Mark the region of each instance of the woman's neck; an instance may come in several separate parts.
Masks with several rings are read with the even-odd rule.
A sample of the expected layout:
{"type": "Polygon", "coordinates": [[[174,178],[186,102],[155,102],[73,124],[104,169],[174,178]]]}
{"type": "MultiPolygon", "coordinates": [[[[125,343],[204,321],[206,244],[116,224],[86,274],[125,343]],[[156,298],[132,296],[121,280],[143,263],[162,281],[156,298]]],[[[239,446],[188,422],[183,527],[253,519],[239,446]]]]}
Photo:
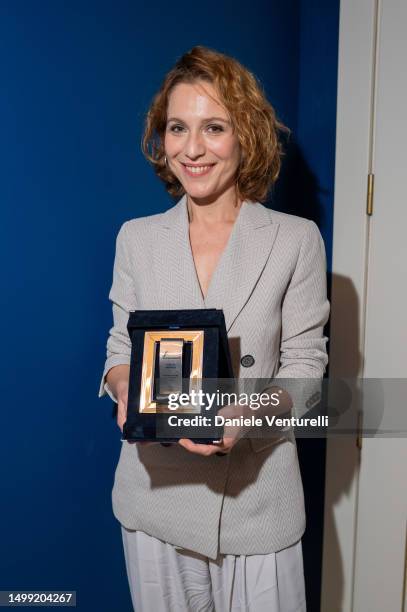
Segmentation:
{"type": "Polygon", "coordinates": [[[187,195],[187,205],[189,218],[189,222],[209,224],[226,223],[234,222],[238,215],[242,202],[237,196],[235,189],[231,192],[226,192],[216,199],[210,200],[201,200],[187,195]]]}

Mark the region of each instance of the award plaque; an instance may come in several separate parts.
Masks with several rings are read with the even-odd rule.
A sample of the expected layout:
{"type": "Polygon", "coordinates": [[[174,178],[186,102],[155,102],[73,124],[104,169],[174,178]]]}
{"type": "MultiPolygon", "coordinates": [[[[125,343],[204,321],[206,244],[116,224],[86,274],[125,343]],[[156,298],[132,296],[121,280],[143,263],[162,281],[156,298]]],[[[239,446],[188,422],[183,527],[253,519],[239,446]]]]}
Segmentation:
{"type": "Polygon", "coordinates": [[[213,394],[218,378],[233,380],[233,376],[223,311],[215,309],[197,309],[193,310],[142,310],[131,312],[127,326],[132,345],[127,416],[123,431],[123,439],[141,441],[151,440],[163,442],[177,441],[181,437],[190,438],[197,442],[210,443],[221,439],[223,429],[216,425],[214,417],[220,404],[207,405],[204,400],[210,390],[213,394]],[[183,400],[174,407],[174,397],[183,400]]]}

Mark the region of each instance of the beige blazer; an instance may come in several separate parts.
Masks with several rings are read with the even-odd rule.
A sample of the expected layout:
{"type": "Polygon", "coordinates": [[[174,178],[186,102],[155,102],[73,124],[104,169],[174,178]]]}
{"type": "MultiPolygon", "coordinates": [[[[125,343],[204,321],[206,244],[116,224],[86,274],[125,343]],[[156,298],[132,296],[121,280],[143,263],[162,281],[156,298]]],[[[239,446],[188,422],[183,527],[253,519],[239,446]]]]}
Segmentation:
{"type": "MultiPolygon", "coordinates": [[[[138,309],[222,308],[224,312],[235,377],[272,380],[278,378],[280,384],[301,378],[303,383],[292,387],[295,411],[298,416],[306,412],[305,404],[322,377],[327,363],[326,344],[323,329],[330,313],[326,293],[326,266],[324,244],[316,224],[303,218],[273,211],[258,203],[244,202],[204,300],[199,286],[190,245],[186,196],[165,213],[127,221],[121,228],[117,238],[112,287],[109,296],[113,304],[113,323],[107,343],[107,356],[99,394],[111,393],[105,382],[105,375],[112,366],[129,363],[131,347],[126,327],[130,310],[138,309]],[[241,357],[250,354],[255,360],[249,368],[241,365],[241,357]]],[[[113,488],[113,511],[120,523],[130,529],[139,530],[174,545],[195,551],[214,559],[219,554],[265,554],[285,548],[300,539],[305,529],[303,493],[294,436],[290,435],[260,439],[241,439],[227,456],[202,457],[190,453],[178,445],[163,447],[159,445],[143,446],[123,442],[113,488]]]]}

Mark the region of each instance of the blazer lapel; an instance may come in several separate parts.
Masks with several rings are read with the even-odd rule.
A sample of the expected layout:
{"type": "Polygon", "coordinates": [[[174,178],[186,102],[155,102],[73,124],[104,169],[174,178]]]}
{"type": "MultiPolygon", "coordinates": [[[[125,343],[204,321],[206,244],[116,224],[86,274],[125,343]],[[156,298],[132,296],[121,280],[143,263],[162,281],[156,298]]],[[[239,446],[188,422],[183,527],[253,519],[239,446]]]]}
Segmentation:
{"type": "Polygon", "coordinates": [[[210,308],[222,308],[224,312],[227,331],[229,331],[235,320],[251,296],[269,258],[277,233],[279,224],[271,221],[268,210],[260,203],[243,202],[228,243],[219,263],[213,275],[205,301],[205,307],[210,308]]]}
{"type": "Polygon", "coordinates": [[[156,308],[167,309],[187,309],[206,308],[195,270],[189,239],[189,227],[188,214],[185,195],[177,204],[165,212],[160,218],[153,246],[153,258],[154,274],[157,284],[155,289],[159,298],[159,304],[156,308]]]}
{"type": "Polygon", "coordinates": [[[153,247],[153,258],[154,276],[157,282],[156,291],[159,296],[156,308],[171,309],[218,308],[224,311],[227,332],[252,294],[270,255],[278,230],[278,223],[272,222],[268,210],[259,203],[243,202],[227,245],[213,274],[205,300],[202,295],[194,264],[189,237],[189,227],[186,195],[177,204],[162,215],[157,228],[156,241],[153,247]]]}

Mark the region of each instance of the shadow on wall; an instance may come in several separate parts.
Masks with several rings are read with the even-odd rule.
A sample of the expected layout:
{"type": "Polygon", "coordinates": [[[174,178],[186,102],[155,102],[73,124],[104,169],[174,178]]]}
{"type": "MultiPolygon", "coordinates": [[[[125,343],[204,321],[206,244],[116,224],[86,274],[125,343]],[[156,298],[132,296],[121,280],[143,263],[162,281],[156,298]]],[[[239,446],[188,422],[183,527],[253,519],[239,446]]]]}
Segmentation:
{"type": "MultiPolygon", "coordinates": [[[[307,611],[312,612],[319,612],[321,588],[323,531],[324,503],[325,465],[326,441],[322,439],[312,439],[298,438],[297,443],[298,454],[304,489],[307,526],[302,541],[307,602],[307,611]]],[[[313,220],[320,228],[322,223],[324,211],[320,198],[320,191],[316,177],[312,172],[305,159],[298,144],[291,137],[283,143],[285,153],[279,178],[266,205],[277,211],[304,217],[313,220]]]]}
{"type": "MultiPolygon", "coordinates": [[[[328,402],[330,415],[337,415],[339,419],[347,412],[347,422],[358,423],[358,411],[362,411],[363,403],[362,390],[357,383],[362,364],[362,357],[359,350],[359,315],[360,305],[358,295],[351,279],[338,275],[332,275],[331,318],[336,322],[332,327],[330,342],[331,371],[334,371],[335,378],[330,380],[330,395],[328,402]],[[338,326],[338,321],[342,321],[343,327],[338,326]]],[[[331,477],[326,486],[325,526],[324,545],[327,552],[324,562],[324,590],[322,594],[322,609],[332,612],[342,612],[344,604],[345,579],[351,579],[345,575],[343,553],[347,556],[352,555],[353,542],[341,542],[338,536],[335,515],[335,508],[343,498],[348,498],[354,485],[359,467],[360,452],[356,443],[356,432],[350,431],[349,435],[338,435],[330,439],[329,456],[331,477]]]]}
{"type": "Polygon", "coordinates": [[[302,154],[301,150],[297,143],[291,138],[284,143],[284,154],[280,176],[275,186],[270,199],[267,203],[269,207],[278,211],[303,217],[313,220],[320,228],[325,221],[324,212],[324,208],[319,198],[323,192],[318,184],[318,180],[311,170],[302,154]]]}
{"type": "MultiPolygon", "coordinates": [[[[321,588],[323,543],[327,552],[324,564],[324,591],[322,595],[322,609],[331,612],[342,612],[344,604],[345,580],[352,580],[349,571],[345,573],[344,556],[347,556],[347,568],[353,553],[354,541],[340,541],[337,530],[336,507],[351,495],[359,469],[360,453],[356,443],[356,425],[345,434],[338,433],[329,440],[330,479],[327,483],[325,495],[326,440],[315,438],[298,438],[297,443],[300,466],[304,486],[307,526],[303,539],[303,548],[308,612],[319,612],[321,608],[321,588]]],[[[330,339],[328,347],[330,361],[325,378],[331,370],[328,395],[325,399],[331,425],[336,416],[338,424],[342,422],[357,424],[359,411],[361,415],[367,407],[372,408],[364,394],[373,393],[377,413],[368,419],[368,429],[364,428],[364,435],[374,435],[381,422],[384,406],[380,385],[376,384],[372,391],[372,384],[365,387],[358,378],[362,369],[362,356],[360,352],[360,302],[352,279],[343,276],[328,274],[328,294],[331,304],[331,320],[335,322],[330,333],[330,321],[323,332],[330,339]]],[[[297,143],[292,141],[287,144],[281,174],[269,204],[273,209],[311,219],[321,228],[325,224],[325,209],[320,198],[325,195],[318,185],[318,181],[305,160],[297,143]]]]}

